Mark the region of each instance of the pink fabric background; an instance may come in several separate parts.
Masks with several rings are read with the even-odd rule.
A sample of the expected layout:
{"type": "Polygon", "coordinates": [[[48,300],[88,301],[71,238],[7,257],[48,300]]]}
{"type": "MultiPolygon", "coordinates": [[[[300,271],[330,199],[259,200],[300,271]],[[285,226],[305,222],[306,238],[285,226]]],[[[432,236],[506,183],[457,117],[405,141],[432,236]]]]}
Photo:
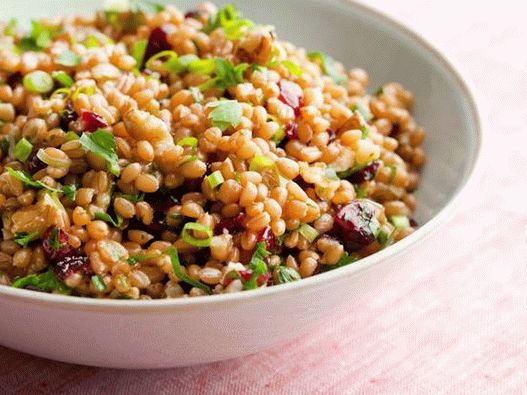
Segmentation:
{"type": "Polygon", "coordinates": [[[260,354],[216,364],[174,370],[130,372],[73,366],[39,359],[0,347],[0,393],[63,393],[86,394],[105,393],[148,394],[152,393],[217,394],[330,394],[353,393],[383,394],[470,393],[525,393],[527,389],[527,221],[526,187],[527,61],[525,11],[518,1],[480,2],[461,0],[370,0],[369,2],[406,22],[453,56],[473,78],[489,113],[489,127],[486,131],[490,149],[479,185],[464,201],[459,212],[442,231],[424,243],[400,269],[390,273],[360,299],[350,301],[347,316],[334,317],[316,328],[308,336],[260,354]]]}

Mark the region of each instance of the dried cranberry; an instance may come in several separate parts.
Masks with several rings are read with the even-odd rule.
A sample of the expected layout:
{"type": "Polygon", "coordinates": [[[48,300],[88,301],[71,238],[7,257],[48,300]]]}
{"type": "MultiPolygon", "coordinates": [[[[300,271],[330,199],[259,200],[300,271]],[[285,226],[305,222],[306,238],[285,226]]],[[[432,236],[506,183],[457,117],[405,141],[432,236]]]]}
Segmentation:
{"type": "Polygon", "coordinates": [[[15,88],[18,84],[22,83],[22,75],[20,72],[16,72],[14,73],[9,75],[6,81],[8,85],[12,88],[15,88]]]}
{"type": "Polygon", "coordinates": [[[60,259],[56,262],[53,268],[56,275],[62,280],[64,280],[74,274],[79,272],[83,274],[87,275],[91,274],[91,271],[88,260],[88,257],[84,255],[77,250],[74,254],[67,256],[60,259]]]}
{"type": "Polygon", "coordinates": [[[284,127],[285,133],[286,135],[289,140],[297,140],[298,138],[298,125],[297,123],[293,121],[294,122],[290,122],[284,127]]]}
{"type": "Polygon", "coordinates": [[[69,102],[61,113],[61,117],[60,124],[61,128],[66,131],[70,130],[70,123],[73,121],[77,120],[78,116],[77,114],[74,110],[71,104],[69,102]]]}
{"type": "Polygon", "coordinates": [[[396,137],[400,132],[400,124],[396,122],[394,124],[393,122],[389,135],[391,137],[396,137]]]}
{"type": "Polygon", "coordinates": [[[47,165],[37,157],[37,154],[38,150],[33,150],[29,157],[28,158],[26,164],[27,164],[27,168],[30,173],[35,173],[40,170],[44,169],[47,165]]]}
{"type": "Polygon", "coordinates": [[[257,286],[260,287],[264,285],[264,284],[268,284],[269,281],[272,277],[271,273],[267,272],[267,273],[262,274],[259,276],[258,277],[256,283],[257,281],[257,286]]]}
{"type": "Polygon", "coordinates": [[[327,128],[327,132],[329,136],[328,142],[331,142],[335,140],[336,138],[336,133],[333,129],[329,128],[328,130],[327,128]]]}
{"type": "Polygon", "coordinates": [[[69,243],[69,238],[68,234],[61,229],[56,227],[52,226],[45,231],[42,238],[42,245],[45,255],[47,259],[53,262],[60,260],[73,253],[74,249],[69,243]]]}
{"type": "Polygon", "coordinates": [[[191,10],[186,13],[185,13],[184,17],[186,18],[190,18],[197,19],[201,16],[200,15],[199,11],[195,10],[191,10]]]}
{"type": "Polygon", "coordinates": [[[278,242],[275,236],[272,231],[270,226],[267,226],[258,233],[257,237],[257,241],[260,242],[264,242],[266,247],[267,252],[268,251],[274,251],[276,250],[278,246],[278,242]]]}
{"type": "Polygon", "coordinates": [[[159,191],[154,193],[146,194],[145,197],[145,201],[155,210],[153,211],[165,213],[167,211],[176,204],[178,203],[178,191],[176,188],[175,190],[171,190],[164,192],[159,191]]]}
{"type": "Polygon", "coordinates": [[[355,200],[340,209],[335,216],[335,229],[341,238],[345,243],[347,248],[351,250],[356,250],[371,244],[375,239],[375,235],[370,227],[374,214],[372,208],[362,202],[355,200]]]}
{"type": "Polygon", "coordinates": [[[170,28],[166,26],[161,26],[153,29],[150,34],[147,47],[145,51],[144,59],[148,59],[159,52],[171,49],[171,45],[168,41],[168,35],[170,32],[170,28]]]}
{"type": "Polygon", "coordinates": [[[102,116],[94,112],[88,111],[82,111],[80,118],[81,125],[82,129],[86,131],[93,132],[98,129],[107,127],[108,125],[102,116]]]}
{"type": "Polygon", "coordinates": [[[252,276],[252,270],[249,269],[245,270],[237,271],[242,281],[245,281],[243,282],[250,280],[252,276]]]}
{"type": "Polygon", "coordinates": [[[377,173],[380,163],[379,161],[374,161],[369,165],[354,173],[348,177],[348,181],[354,184],[359,184],[366,181],[370,181],[374,179],[377,173]]]}
{"type": "Polygon", "coordinates": [[[279,99],[284,103],[292,107],[297,117],[300,115],[300,109],[303,105],[303,101],[304,101],[302,89],[295,83],[287,80],[281,80],[279,83],[280,92],[279,99]]]}
{"type": "Polygon", "coordinates": [[[415,219],[411,218],[410,221],[411,228],[412,227],[418,227],[418,223],[415,219]]]}
{"type": "Polygon", "coordinates": [[[223,218],[218,224],[215,228],[216,235],[222,234],[226,230],[231,234],[243,231],[244,229],[243,223],[246,217],[246,213],[239,213],[237,216],[229,218],[223,218]]]}

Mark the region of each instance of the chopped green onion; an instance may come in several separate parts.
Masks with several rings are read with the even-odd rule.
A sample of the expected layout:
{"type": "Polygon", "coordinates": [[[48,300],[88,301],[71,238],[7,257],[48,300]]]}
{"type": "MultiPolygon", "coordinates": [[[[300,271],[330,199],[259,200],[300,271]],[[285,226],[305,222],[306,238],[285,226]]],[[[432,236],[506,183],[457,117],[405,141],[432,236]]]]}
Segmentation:
{"type": "Polygon", "coordinates": [[[148,44],[148,40],[144,39],[143,40],[139,40],[133,43],[132,47],[131,52],[132,57],[135,59],[137,68],[139,69],[143,66],[145,52],[148,44]]]}
{"type": "Polygon", "coordinates": [[[95,92],[95,87],[93,86],[82,86],[75,90],[71,96],[71,100],[74,101],[77,99],[80,94],[85,94],[88,96],[90,96],[94,94],[95,92]]]}
{"type": "Polygon", "coordinates": [[[314,228],[311,226],[307,224],[302,223],[298,229],[298,232],[307,240],[311,243],[319,236],[319,232],[314,228]]]}
{"type": "Polygon", "coordinates": [[[55,63],[61,65],[68,67],[74,67],[80,64],[81,62],[81,57],[73,52],[69,50],[65,50],[56,58],[55,63]]]}
{"type": "Polygon", "coordinates": [[[168,61],[164,63],[163,67],[166,71],[175,73],[179,74],[188,71],[191,63],[201,60],[196,55],[192,54],[188,54],[180,57],[174,58],[169,59],[168,61]]]}
{"type": "Polygon", "coordinates": [[[216,64],[215,59],[199,59],[195,60],[188,64],[188,70],[192,73],[202,75],[209,75],[214,72],[216,68],[216,64]]]}
{"type": "Polygon", "coordinates": [[[15,242],[24,248],[27,248],[28,244],[32,241],[36,240],[40,237],[40,233],[38,232],[27,233],[25,232],[19,232],[21,233],[16,233],[14,240],[15,242]]]}
{"type": "Polygon", "coordinates": [[[408,217],[404,215],[394,215],[389,217],[389,221],[394,225],[396,229],[407,228],[411,226],[410,221],[408,217]]]}
{"type": "Polygon", "coordinates": [[[211,175],[207,176],[207,180],[212,190],[213,189],[214,189],[225,181],[223,177],[221,172],[218,170],[214,172],[211,175]]]}
{"type": "Polygon", "coordinates": [[[165,64],[169,62],[173,62],[177,60],[178,56],[177,53],[171,50],[166,50],[158,53],[149,58],[146,62],[145,67],[151,70],[154,63],[154,62],[160,59],[165,58],[169,58],[163,63],[165,64]]]}
{"type": "Polygon", "coordinates": [[[99,42],[96,36],[94,35],[89,35],[85,40],[83,44],[86,48],[96,48],[100,46],[99,42]]]}
{"type": "Polygon", "coordinates": [[[62,88],[56,89],[56,90],[52,92],[51,97],[55,97],[60,95],[64,95],[66,97],[70,95],[72,89],[64,87],[62,88]]]}
{"type": "Polygon", "coordinates": [[[351,108],[352,111],[358,111],[363,117],[366,122],[367,122],[371,121],[374,117],[375,116],[371,113],[370,109],[360,102],[356,102],[351,108]]]}
{"type": "Polygon", "coordinates": [[[258,278],[259,276],[268,272],[268,269],[264,259],[271,254],[269,251],[267,251],[265,242],[257,242],[256,249],[251,258],[249,265],[252,271],[252,274],[250,279],[244,283],[244,289],[254,289],[258,288],[258,278]]]}
{"type": "Polygon", "coordinates": [[[20,161],[23,162],[27,160],[31,153],[33,148],[32,144],[26,139],[22,138],[23,139],[19,140],[15,146],[14,151],[14,157],[20,161]]]}
{"type": "Polygon", "coordinates": [[[300,274],[295,270],[292,268],[285,266],[278,266],[275,270],[275,278],[277,281],[277,283],[282,284],[286,283],[300,280],[301,278],[300,274]]]}
{"type": "Polygon", "coordinates": [[[284,60],[282,61],[271,61],[267,66],[270,68],[280,65],[284,66],[291,74],[295,76],[299,76],[303,74],[303,71],[298,64],[290,60],[284,60]]]}
{"type": "Polygon", "coordinates": [[[71,131],[70,131],[68,132],[67,132],[64,138],[65,143],[66,142],[79,139],[80,138],[75,132],[71,131]]]}
{"type": "Polygon", "coordinates": [[[47,73],[43,71],[38,70],[30,73],[25,76],[23,80],[23,86],[28,90],[34,93],[38,93],[42,94],[50,92],[53,88],[53,80],[51,76],[47,73]]]}
{"type": "Polygon", "coordinates": [[[212,230],[208,227],[204,225],[200,224],[196,222],[189,222],[184,225],[181,235],[182,238],[186,243],[195,247],[206,247],[210,246],[213,235],[212,230]],[[200,239],[196,238],[190,234],[190,231],[195,231],[202,232],[207,234],[207,239],[200,239]]]}
{"type": "Polygon", "coordinates": [[[45,150],[45,149],[40,148],[37,152],[37,157],[43,162],[49,166],[59,168],[67,168],[70,166],[71,162],[72,161],[68,158],[64,159],[53,157],[47,154],[45,150]]]}
{"type": "Polygon", "coordinates": [[[269,158],[265,156],[261,155],[257,155],[251,160],[249,168],[250,171],[255,171],[260,172],[267,168],[273,168],[275,167],[275,163],[269,158]]]}
{"type": "Polygon", "coordinates": [[[95,288],[98,292],[102,292],[106,291],[106,284],[104,283],[104,279],[99,275],[95,275],[91,277],[91,281],[95,288]]]}
{"type": "Polygon", "coordinates": [[[198,145],[198,139],[194,137],[184,137],[177,142],[177,145],[182,146],[189,146],[193,148],[196,148],[198,145]]]}
{"type": "Polygon", "coordinates": [[[201,289],[210,295],[211,289],[206,285],[200,282],[195,280],[183,271],[180,263],[177,248],[171,247],[166,250],[166,254],[170,257],[174,274],[182,281],[197,288],[201,289]]]}
{"type": "Polygon", "coordinates": [[[64,71],[52,71],[51,75],[58,83],[67,88],[71,87],[74,83],[73,78],[71,78],[69,74],[64,71]]]}

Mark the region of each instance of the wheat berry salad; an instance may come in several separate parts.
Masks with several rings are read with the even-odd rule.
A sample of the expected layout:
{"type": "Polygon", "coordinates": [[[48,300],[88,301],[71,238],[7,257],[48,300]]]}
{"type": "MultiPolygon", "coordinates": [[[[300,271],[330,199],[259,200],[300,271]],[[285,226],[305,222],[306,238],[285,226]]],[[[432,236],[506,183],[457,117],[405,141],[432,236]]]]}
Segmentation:
{"type": "Polygon", "coordinates": [[[396,82],[369,89],[369,75],[362,69],[346,70],[342,64],[320,51],[309,51],[279,40],[279,31],[244,18],[231,4],[219,10],[209,2],[185,13],[173,7],[138,1],[118,2],[92,15],[33,21],[26,29],[13,19],[0,25],[0,207],[2,231],[0,246],[0,285],[93,298],[146,299],[190,297],[244,291],[291,282],[351,264],[410,235],[417,225],[412,218],[416,202],[414,195],[426,156],[421,146],[426,134],[410,115],[414,96],[396,82]]]}

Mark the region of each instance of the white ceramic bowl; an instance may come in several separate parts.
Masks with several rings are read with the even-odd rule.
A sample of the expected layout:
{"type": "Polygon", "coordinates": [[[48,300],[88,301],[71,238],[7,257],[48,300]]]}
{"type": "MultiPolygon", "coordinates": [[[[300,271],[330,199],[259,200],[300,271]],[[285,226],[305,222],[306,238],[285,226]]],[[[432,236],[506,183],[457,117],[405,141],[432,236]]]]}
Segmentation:
{"type": "MultiPolygon", "coordinates": [[[[315,323],[320,321],[347,300],[356,296],[394,264],[401,264],[405,254],[420,240],[442,223],[473,172],[481,144],[481,129],[478,111],[466,82],[447,59],[416,34],[378,12],[349,1],[295,0],[246,0],[237,2],[245,15],[260,22],[276,25],[279,36],[305,48],[324,51],[350,66],[364,67],[372,77],[372,89],[383,82],[398,81],[415,93],[417,105],[415,111],[418,122],[426,127],[428,134],[425,146],[428,160],[418,197],[417,219],[423,226],[415,233],[398,244],[350,266],[301,281],[249,292],[190,299],[145,301],[97,300],[51,295],[0,286],[0,343],[11,348],[50,359],[95,366],[125,368],[159,368],[211,362],[250,354],[304,333],[315,323]]],[[[72,1],[44,0],[33,2],[30,8],[18,0],[3,0],[0,12],[0,18],[48,16],[87,12],[102,5],[99,1],[72,1]]],[[[178,5],[184,8],[190,7],[193,1],[179,1],[178,5]]]]}

